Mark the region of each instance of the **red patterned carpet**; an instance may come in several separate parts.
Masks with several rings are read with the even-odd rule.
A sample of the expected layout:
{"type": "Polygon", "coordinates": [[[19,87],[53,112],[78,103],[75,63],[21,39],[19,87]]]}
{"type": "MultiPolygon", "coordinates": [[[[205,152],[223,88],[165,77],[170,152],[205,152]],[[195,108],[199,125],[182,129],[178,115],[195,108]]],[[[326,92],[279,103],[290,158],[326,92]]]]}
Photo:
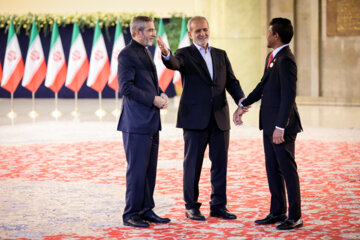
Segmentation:
{"type": "Polygon", "coordinates": [[[360,142],[340,142],[308,141],[302,140],[297,142],[297,160],[301,182],[304,228],[291,231],[277,231],[274,226],[256,226],[253,221],[268,214],[269,196],[264,165],[262,143],[260,139],[240,139],[231,141],[229,153],[228,180],[228,209],[237,214],[238,220],[232,221],[209,217],[209,198],[210,194],[209,171],[210,163],[208,159],[204,163],[200,186],[200,199],[203,203],[201,210],[207,218],[207,222],[195,222],[185,218],[182,196],[182,174],[183,140],[161,140],[159,157],[157,184],[155,192],[156,211],[159,215],[171,218],[172,223],[163,225],[153,225],[148,229],[136,229],[122,226],[122,213],[124,206],[125,178],[126,164],[122,143],[113,141],[34,144],[10,146],[0,146],[0,239],[317,239],[360,239],[360,142]]]}

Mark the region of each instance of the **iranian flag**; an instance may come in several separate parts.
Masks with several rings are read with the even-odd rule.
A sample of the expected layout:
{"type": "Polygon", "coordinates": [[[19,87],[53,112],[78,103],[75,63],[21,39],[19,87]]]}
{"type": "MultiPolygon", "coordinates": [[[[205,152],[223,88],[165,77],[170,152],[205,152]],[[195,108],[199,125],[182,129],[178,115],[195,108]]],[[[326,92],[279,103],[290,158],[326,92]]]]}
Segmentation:
{"type": "Polygon", "coordinates": [[[8,37],[6,49],[4,62],[3,75],[1,83],[1,87],[5,89],[11,93],[14,93],[24,74],[24,65],[19,44],[12,21],[11,20],[8,33],[8,37]]]}
{"type": "Polygon", "coordinates": [[[22,82],[22,86],[26,88],[30,91],[34,93],[37,91],[41,84],[44,80],[46,75],[46,64],[39,34],[38,33],[35,21],[34,19],[32,26],[30,40],[26,58],[24,76],[22,82]]]}
{"type": "Polygon", "coordinates": [[[56,21],[54,21],[53,29],[51,39],[51,43],[48,60],[48,66],[45,83],[45,86],[51,89],[53,92],[58,93],[61,88],[65,82],[67,70],[63,48],[58,28],[56,21]]]}
{"type": "MultiPolygon", "coordinates": [[[[158,79],[160,88],[164,91],[165,91],[172,80],[174,75],[174,71],[166,68],[162,61],[161,56],[161,51],[158,45],[156,45],[154,56],[154,61],[157,71],[158,79]]],[[[164,20],[160,19],[159,26],[158,34],[159,34],[168,48],[169,48],[169,45],[166,33],[165,33],[163,21],[164,20]]]]}
{"type": "Polygon", "coordinates": [[[107,52],[103,36],[99,24],[98,20],[95,29],[92,48],[90,62],[90,70],[89,75],[87,81],[87,85],[96,91],[100,93],[104,88],[108,80],[110,72],[110,66],[107,52]]]}
{"type": "MultiPolygon", "coordinates": [[[[185,47],[190,46],[190,40],[187,33],[187,30],[185,17],[183,17],[182,20],[181,30],[179,44],[178,48],[182,48],[185,47]]],[[[173,81],[174,84],[180,87],[182,87],[182,85],[181,76],[179,71],[175,71],[175,73],[173,81]]]]}
{"type": "Polygon", "coordinates": [[[123,35],[120,24],[121,23],[117,22],[115,33],[114,42],[111,59],[111,69],[109,78],[108,83],[109,86],[116,91],[118,91],[119,87],[117,75],[118,65],[118,56],[120,52],[125,46],[124,36],[123,35]]]}
{"type": "Polygon", "coordinates": [[[65,86],[70,89],[76,93],[78,92],[85,81],[88,75],[89,69],[89,64],[84,44],[77,22],[75,22],[73,26],[73,31],[68,63],[68,69],[66,77],[65,86]]]}

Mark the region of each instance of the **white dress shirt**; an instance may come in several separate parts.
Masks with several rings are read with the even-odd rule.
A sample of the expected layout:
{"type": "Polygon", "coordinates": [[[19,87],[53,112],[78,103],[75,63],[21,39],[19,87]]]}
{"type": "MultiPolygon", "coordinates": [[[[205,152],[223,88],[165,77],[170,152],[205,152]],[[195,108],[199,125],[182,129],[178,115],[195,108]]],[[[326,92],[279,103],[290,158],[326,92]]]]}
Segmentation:
{"type": "MultiPolygon", "coordinates": [[[[205,52],[205,49],[201,46],[195,43],[193,43],[199,51],[205,62],[207,66],[207,68],[210,74],[212,81],[213,79],[213,65],[211,55],[211,48],[209,42],[207,48],[205,52]]],[[[170,51],[167,56],[162,55],[165,61],[166,59],[166,61],[170,60],[170,51]]]]}

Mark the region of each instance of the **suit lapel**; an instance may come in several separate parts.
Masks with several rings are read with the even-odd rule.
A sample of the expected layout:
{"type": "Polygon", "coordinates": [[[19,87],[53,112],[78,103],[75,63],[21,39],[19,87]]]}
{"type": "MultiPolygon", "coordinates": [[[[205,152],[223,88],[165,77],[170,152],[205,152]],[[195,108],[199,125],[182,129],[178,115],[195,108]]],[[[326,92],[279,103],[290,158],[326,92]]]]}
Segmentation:
{"type": "Polygon", "coordinates": [[[268,67],[266,70],[268,60],[270,55],[270,52],[268,55],[266,59],[265,68],[264,74],[262,80],[260,81],[265,81],[268,77],[270,73],[271,73],[273,69],[276,65],[278,61],[279,58],[283,55],[288,53],[289,49],[289,47],[287,46],[285,47],[279,51],[270,63],[269,69],[268,67]]]}
{"type": "MultiPolygon", "coordinates": [[[[194,61],[200,63],[201,68],[202,68],[209,78],[211,81],[211,77],[207,67],[206,63],[201,54],[194,44],[191,45],[191,50],[192,56],[194,59],[194,61]]],[[[213,65],[214,67],[214,62],[213,65]]]]}
{"type": "Polygon", "coordinates": [[[145,49],[141,46],[135,46],[139,43],[133,43],[136,51],[136,54],[143,65],[144,66],[151,72],[152,79],[154,84],[154,86],[157,92],[159,92],[159,88],[157,75],[156,68],[154,64],[151,60],[152,59],[147,59],[146,53],[143,51],[147,49],[145,49]]]}
{"type": "MultiPolygon", "coordinates": [[[[151,70],[152,76],[152,77],[155,87],[157,91],[158,92],[159,92],[159,88],[157,72],[156,67],[152,59],[152,58],[150,59],[144,59],[148,62],[147,65],[148,67],[149,65],[151,70]],[[151,62],[151,66],[149,63],[149,62],[151,62]]],[[[150,58],[151,56],[151,55],[150,51],[147,50],[145,51],[148,51],[149,55],[150,58]]]]}

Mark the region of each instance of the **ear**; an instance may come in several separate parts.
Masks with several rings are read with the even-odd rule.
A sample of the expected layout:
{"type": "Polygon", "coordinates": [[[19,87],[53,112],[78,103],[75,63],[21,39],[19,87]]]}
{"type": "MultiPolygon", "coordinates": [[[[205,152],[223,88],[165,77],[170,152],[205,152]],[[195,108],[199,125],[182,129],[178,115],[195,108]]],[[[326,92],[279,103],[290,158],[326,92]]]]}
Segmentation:
{"type": "Polygon", "coordinates": [[[187,32],[190,39],[193,39],[191,33],[192,32],[187,32]]]}
{"type": "Polygon", "coordinates": [[[281,39],[278,33],[275,33],[274,37],[278,40],[282,41],[281,40],[281,39]]]}
{"type": "Polygon", "coordinates": [[[138,28],[135,33],[136,33],[136,36],[141,36],[141,32],[138,28]]]}

